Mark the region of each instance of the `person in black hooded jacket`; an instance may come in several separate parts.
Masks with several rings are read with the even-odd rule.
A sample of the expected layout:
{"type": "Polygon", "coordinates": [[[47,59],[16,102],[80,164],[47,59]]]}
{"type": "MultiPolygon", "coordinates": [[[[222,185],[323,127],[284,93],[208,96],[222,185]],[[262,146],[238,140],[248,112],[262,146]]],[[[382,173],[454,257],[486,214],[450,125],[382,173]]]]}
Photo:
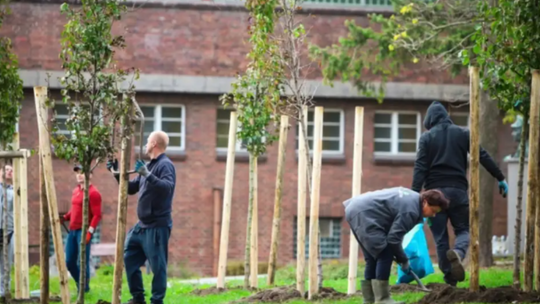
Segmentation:
{"type": "MultiPolygon", "coordinates": [[[[469,244],[469,206],[467,173],[468,161],[468,154],[470,150],[470,134],[468,129],[453,124],[445,108],[440,102],[435,101],[429,106],[424,122],[424,126],[428,131],[422,134],[419,141],[413,176],[412,190],[419,192],[423,189],[427,190],[436,189],[441,191],[450,201],[449,209],[432,218],[430,227],[437,245],[437,251],[439,267],[444,274],[445,283],[455,286],[457,282],[465,280],[465,272],[462,262],[467,252],[469,244]],[[450,249],[447,226],[449,219],[456,235],[454,248],[450,249]]],[[[505,197],[508,191],[508,187],[503,174],[494,161],[486,151],[480,147],[480,163],[492,176],[498,180],[500,193],[505,197]]]]}

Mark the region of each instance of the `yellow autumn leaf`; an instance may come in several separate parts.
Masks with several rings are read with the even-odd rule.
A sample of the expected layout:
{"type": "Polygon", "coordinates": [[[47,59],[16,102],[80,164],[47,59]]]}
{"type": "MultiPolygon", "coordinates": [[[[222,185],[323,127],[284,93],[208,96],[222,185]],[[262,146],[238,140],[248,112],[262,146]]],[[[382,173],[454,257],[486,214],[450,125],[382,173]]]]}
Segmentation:
{"type": "Polygon", "coordinates": [[[405,30],[402,34],[401,32],[401,36],[404,38],[408,37],[407,36],[407,32],[405,30]]]}
{"type": "Polygon", "coordinates": [[[394,46],[393,45],[389,45],[388,48],[391,52],[392,51],[394,50],[394,46]]]}
{"type": "Polygon", "coordinates": [[[414,58],[413,61],[413,63],[418,63],[419,59],[418,58],[414,58]]]}
{"type": "Polygon", "coordinates": [[[398,34],[394,35],[394,41],[398,40],[400,36],[401,35],[398,34]]]}
{"type": "Polygon", "coordinates": [[[416,18],[412,20],[413,25],[414,24],[417,24],[418,22],[418,18],[417,20],[416,18]]]}

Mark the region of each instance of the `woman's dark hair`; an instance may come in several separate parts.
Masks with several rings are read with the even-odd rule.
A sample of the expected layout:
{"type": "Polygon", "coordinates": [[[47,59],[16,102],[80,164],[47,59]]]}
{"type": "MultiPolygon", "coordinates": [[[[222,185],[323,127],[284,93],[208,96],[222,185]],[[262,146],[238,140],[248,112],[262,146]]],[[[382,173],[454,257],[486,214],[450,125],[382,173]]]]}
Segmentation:
{"type": "Polygon", "coordinates": [[[441,210],[447,210],[449,206],[449,201],[440,190],[427,190],[421,193],[421,197],[422,201],[426,200],[429,206],[436,206],[441,208],[441,210]]]}

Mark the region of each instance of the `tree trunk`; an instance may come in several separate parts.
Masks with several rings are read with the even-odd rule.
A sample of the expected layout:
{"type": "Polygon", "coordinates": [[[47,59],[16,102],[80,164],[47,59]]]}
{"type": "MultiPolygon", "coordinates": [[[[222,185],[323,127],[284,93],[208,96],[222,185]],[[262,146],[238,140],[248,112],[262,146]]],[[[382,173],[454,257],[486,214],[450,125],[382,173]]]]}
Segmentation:
{"type": "MultiPolygon", "coordinates": [[[[479,267],[491,267],[493,264],[492,243],[493,227],[493,212],[494,186],[494,178],[481,166],[480,173],[480,201],[479,210],[481,210],[479,217],[479,242],[480,246],[479,267]]],[[[496,157],[498,150],[498,141],[499,111],[496,101],[490,99],[487,91],[482,90],[481,94],[479,130],[480,136],[480,144],[492,157],[496,157]]]]}
{"type": "Polygon", "coordinates": [[[3,252],[2,252],[4,263],[4,268],[3,270],[4,274],[2,283],[4,288],[5,293],[4,297],[5,299],[5,303],[9,303],[11,297],[9,285],[10,279],[10,265],[8,257],[9,257],[8,236],[7,232],[8,210],[7,192],[6,171],[6,167],[8,164],[8,159],[4,159],[4,166],[2,171],[3,207],[2,205],[3,213],[2,219],[3,239],[3,252]]]}
{"type": "Polygon", "coordinates": [[[50,224],[47,198],[45,184],[45,180],[43,174],[43,166],[41,156],[39,159],[39,169],[40,191],[40,207],[41,212],[40,217],[40,269],[40,304],[49,304],[49,226],[50,224]]]}
{"type": "Polygon", "coordinates": [[[528,119],[524,118],[521,133],[521,137],[519,147],[520,151],[519,158],[518,187],[517,192],[518,194],[516,206],[516,219],[515,234],[514,245],[513,268],[514,266],[513,275],[513,285],[515,289],[520,289],[521,285],[520,273],[521,249],[521,237],[522,215],[523,187],[524,168],[525,162],[525,152],[526,142],[528,138],[528,119]]]}
{"type": "Polygon", "coordinates": [[[89,171],[90,165],[85,165],[84,171],[85,177],[84,188],[84,192],[82,222],[81,234],[80,249],[80,263],[79,290],[77,302],[79,304],[84,304],[84,299],[87,276],[90,275],[86,273],[86,235],[88,230],[89,202],[89,197],[90,173],[89,171]]]}
{"type": "Polygon", "coordinates": [[[250,285],[250,261],[251,257],[250,253],[251,245],[251,235],[253,208],[254,193],[253,189],[254,175],[255,174],[254,169],[257,158],[250,153],[249,160],[249,195],[248,210],[247,219],[246,240],[245,249],[244,284],[244,288],[249,289],[250,285]]]}
{"type": "Polygon", "coordinates": [[[273,225],[272,227],[271,244],[268,267],[267,285],[274,285],[276,268],[277,268],[277,255],[279,243],[279,236],[281,219],[283,178],[286,157],[286,148],[288,129],[288,116],[282,114],[281,120],[281,124],[278,159],[276,179],[273,225]]]}
{"type": "Polygon", "coordinates": [[[128,105],[128,110],[122,119],[121,123],[122,127],[121,157],[119,184],[117,220],[116,243],[115,262],[114,266],[113,285],[112,304],[120,304],[121,300],[122,278],[123,274],[124,260],[123,252],[124,248],[126,233],[127,212],[128,202],[128,190],[129,176],[126,172],[129,170],[131,157],[132,139],[128,137],[131,127],[131,120],[130,113],[132,113],[131,105],[128,105]]]}

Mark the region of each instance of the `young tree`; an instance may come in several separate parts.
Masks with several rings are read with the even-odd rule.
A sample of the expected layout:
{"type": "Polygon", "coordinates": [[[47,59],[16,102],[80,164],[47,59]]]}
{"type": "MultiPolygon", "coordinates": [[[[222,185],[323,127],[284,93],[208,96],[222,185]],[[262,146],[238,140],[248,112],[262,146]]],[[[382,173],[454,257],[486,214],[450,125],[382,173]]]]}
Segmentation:
{"type": "MultiPolygon", "coordinates": [[[[71,8],[66,2],[61,7],[61,12],[68,17],[68,21],[62,34],[62,50],[60,55],[66,75],[60,79],[64,88],[61,92],[62,103],[66,105],[70,116],[65,122],[65,128],[70,132],[71,136],[57,135],[52,138],[56,156],[65,160],[78,162],[82,167],[82,171],[85,175],[82,230],[85,234],[81,237],[80,252],[80,270],[78,303],[84,303],[84,296],[87,277],[86,270],[86,233],[88,229],[89,185],[89,177],[93,170],[102,161],[115,152],[115,147],[110,143],[115,121],[126,111],[126,106],[134,97],[134,85],[129,82],[124,90],[119,86],[127,79],[129,71],[116,68],[113,64],[115,49],[125,48],[123,36],[112,36],[111,31],[113,22],[120,19],[126,7],[113,0],[83,0],[80,7],[71,8]]],[[[58,131],[59,125],[54,119],[53,131],[58,131]]],[[[135,70],[135,78],[139,74],[135,70]]],[[[53,101],[49,106],[55,106],[53,101]]]]}
{"type": "MultiPolygon", "coordinates": [[[[18,73],[18,61],[16,55],[12,52],[12,48],[10,39],[6,37],[0,37],[0,151],[8,150],[12,142],[15,131],[19,118],[20,103],[23,98],[23,84],[18,73]]],[[[9,300],[10,296],[9,282],[10,280],[10,272],[8,260],[8,245],[7,224],[8,212],[6,178],[6,172],[5,167],[10,160],[6,158],[3,163],[2,189],[3,203],[3,216],[2,220],[3,240],[3,251],[2,253],[4,262],[3,277],[3,285],[5,292],[5,298],[9,300]]],[[[0,29],[5,18],[11,12],[5,0],[0,0],[0,29]]]]}
{"type": "Polygon", "coordinates": [[[270,132],[268,128],[269,123],[273,121],[276,126],[279,121],[277,110],[281,103],[281,88],[283,76],[283,71],[280,64],[278,48],[271,37],[276,19],[276,9],[277,0],[250,0],[244,3],[250,14],[250,23],[249,28],[251,48],[248,57],[250,61],[246,71],[243,75],[239,76],[236,82],[232,84],[232,92],[223,96],[221,101],[226,105],[233,102],[238,112],[237,118],[241,128],[238,134],[239,139],[245,144],[250,155],[250,170],[249,201],[247,223],[245,258],[245,287],[256,287],[257,283],[256,273],[250,273],[250,269],[256,270],[257,265],[250,265],[250,257],[252,263],[257,263],[257,252],[252,252],[250,247],[257,248],[257,227],[252,227],[253,216],[257,201],[256,187],[257,183],[257,160],[259,156],[265,153],[268,145],[275,141],[276,136],[274,131],[270,132]],[[252,279],[250,285],[249,278],[250,274],[252,279]]]}

